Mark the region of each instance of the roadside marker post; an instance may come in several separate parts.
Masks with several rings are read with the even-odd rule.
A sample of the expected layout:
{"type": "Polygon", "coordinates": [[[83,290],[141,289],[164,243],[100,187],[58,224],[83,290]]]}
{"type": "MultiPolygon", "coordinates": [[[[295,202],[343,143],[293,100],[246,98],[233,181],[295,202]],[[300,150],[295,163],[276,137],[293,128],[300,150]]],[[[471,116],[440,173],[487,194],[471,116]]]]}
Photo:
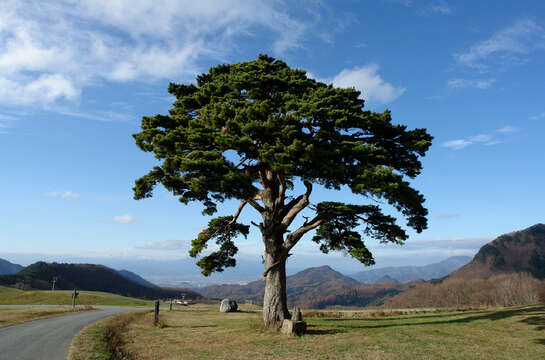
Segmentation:
{"type": "Polygon", "coordinates": [[[159,304],[160,304],[159,300],[157,300],[155,301],[154,318],[154,325],[156,326],[158,325],[159,317],[159,304]]]}
{"type": "Polygon", "coordinates": [[[72,295],[72,308],[75,309],[76,301],[76,299],[79,294],[74,287],[74,291],[72,295]]]}

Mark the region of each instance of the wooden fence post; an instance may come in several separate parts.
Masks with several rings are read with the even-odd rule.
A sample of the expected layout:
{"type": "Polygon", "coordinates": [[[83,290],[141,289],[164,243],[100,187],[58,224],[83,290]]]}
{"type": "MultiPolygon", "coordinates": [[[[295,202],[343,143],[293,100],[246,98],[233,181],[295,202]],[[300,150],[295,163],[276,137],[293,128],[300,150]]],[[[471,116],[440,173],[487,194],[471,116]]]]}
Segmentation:
{"type": "Polygon", "coordinates": [[[74,291],[72,295],[72,308],[75,309],[76,301],[76,299],[79,293],[77,292],[75,288],[74,287],[74,291]]]}
{"type": "Polygon", "coordinates": [[[155,301],[154,318],[154,325],[156,326],[158,325],[159,317],[159,307],[160,301],[158,300],[155,301]]]}

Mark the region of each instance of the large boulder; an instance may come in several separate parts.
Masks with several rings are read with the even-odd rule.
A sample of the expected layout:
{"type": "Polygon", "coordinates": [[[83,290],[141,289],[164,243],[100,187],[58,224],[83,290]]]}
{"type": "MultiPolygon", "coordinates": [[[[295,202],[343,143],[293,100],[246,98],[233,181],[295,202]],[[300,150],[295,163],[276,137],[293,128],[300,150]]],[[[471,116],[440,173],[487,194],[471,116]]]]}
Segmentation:
{"type": "Polygon", "coordinates": [[[220,312],[236,312],[238,308],[237,302],[234,300],[228,298],[221,300],[220,308],[220,312]]]}

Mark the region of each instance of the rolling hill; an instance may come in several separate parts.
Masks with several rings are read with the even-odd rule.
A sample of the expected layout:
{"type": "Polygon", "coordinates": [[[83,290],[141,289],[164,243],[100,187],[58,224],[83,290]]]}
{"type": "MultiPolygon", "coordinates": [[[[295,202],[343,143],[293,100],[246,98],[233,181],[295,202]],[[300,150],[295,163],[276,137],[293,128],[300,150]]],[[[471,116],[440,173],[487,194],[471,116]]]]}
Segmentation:
{"type": "Polygon", "coordinates": [[[545,224],[536,224],[526,229],[502,235],[480,248],[480,249],[471,262],[451,274],[451,277],[458,278],[487,278],[491,276],[506,273],[525,272],[539,279],[545,279],[545,224]]]}
{"type": "Polygon", "coordinates": [[[11,274],[16,273],[24,268],[23,266],[9,262],[9,261],[0,258],[0,275],[7,274],[11,274]]]}
{"type": "MultiPolygon", "coordinates": [[[[55,263],[37,262],[23,269],[16,274],[0,275],[0,285],[31,289],[49,290],[52,286],[52,279],[57,278],[55,288],[61,290],[71,290],[75,288],[79,290],[102,291],[127,296],[147,299],[164,298],[176,298],[183,292],[187,298],[195,299],[202,297],[197,293],[188,289],[182,289],[151,287],[145,286],[128,278],[117,271],[102,265],[90,264],[75,264],[55,263]]],[[[133,277],[138,275],[132,273],[133,277]]]]}
{"type": "MultiPolygon", "coordinates": [[[[322,308],[333,305],[364,306],[374,302],[379,302],[382,297],[398,293],[405,285],[400,285],[393,282],[373,285],[367,285],[361,284],[357,281],[334,270],[328,266],[322,266],[307,269],[287,277],[286,281],[288,302],[289,306],[297,305],[307,308],[322,308]]],[[[243,285],[216,285],[200,288],[199,292],[203,295],[210,298],[221,298],[230,297],[239,301],[250,300],[261,302],[263,299],[265,283],[259,280],[243,285]]]]}
{"type": "Polygon", "coordinates": [[[349,276],[363,283],[370,284],[377,282],[384,282],[384,279],[391,279],[402,283],[421,279],[422,280],[429,280],[443,277],[466,264],[471,260],[471,257],[463,256],[452,256],[440,262],[422,266],[410,266],[388,267],[363,271],[349,276]]]}

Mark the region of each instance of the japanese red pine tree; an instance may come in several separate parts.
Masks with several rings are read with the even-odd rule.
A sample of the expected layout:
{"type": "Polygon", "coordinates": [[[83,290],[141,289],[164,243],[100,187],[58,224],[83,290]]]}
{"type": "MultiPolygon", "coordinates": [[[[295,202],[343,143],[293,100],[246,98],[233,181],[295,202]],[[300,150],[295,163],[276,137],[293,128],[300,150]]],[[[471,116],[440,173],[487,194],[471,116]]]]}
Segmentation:
{"type": "Polygon", "coordinates": [[[216,214],[218,203],[235,198],[241,202],[234,214],[213,218],[192,243],[191,257],[200,257],[197,263],[205,276],[235,265],[235,237],[248,235],[250,226],[240,222],[243,209],[251,207],[261,215],[262,221],[256,225],[260,230],[264,246],[264,279],[266,283],[263,312],[265,326],[279,326],[289,315],[286,300],[286,260],[292,249],[306,233],[315,230],[313,239],[324,253],[334,250],[343,250],[365,265],[373,265],[374,259],[364,242],[365,237],[400,244],[408,238],[406,231],[396,224],[396,218],[384,213],[379,204],[387,203],[401,213],[409,226],[420,233],[427,225],[424,197],[406,181],[418,175],[422,167],[420,159],[430,147],[432,138],[424,129],[408,130],[406,126],[393,124],[389,110],[380,113],[363,110],[364,104],[359,91],[352,88],[342,89],[308,78],[304,70],[289,68],[285,62],[261,54],[257,60],[217,66],[196,78],[196,85],[170,84],[168,91],[177,98],[168,114],[143,117],[140,132],[133,135],[140,150],[154,153],[160,164],[135,182],[134,199],[150,197],[155,186],[160,183],[183,203],[198,201],[204,205],[203,215],[216,214]],[[314,184],[330,190],[349,191],[359,196],[363,203],[351,204],[339,202],[310,202],[314,184]],[[296,227],[290,226],[304,208],[314,214],[296,227]],[[217,251],[202,253],[211,240],[217,244],[217,251]],[[292,194],[297,184],[304,184],[305,193],[292,194]]]}

